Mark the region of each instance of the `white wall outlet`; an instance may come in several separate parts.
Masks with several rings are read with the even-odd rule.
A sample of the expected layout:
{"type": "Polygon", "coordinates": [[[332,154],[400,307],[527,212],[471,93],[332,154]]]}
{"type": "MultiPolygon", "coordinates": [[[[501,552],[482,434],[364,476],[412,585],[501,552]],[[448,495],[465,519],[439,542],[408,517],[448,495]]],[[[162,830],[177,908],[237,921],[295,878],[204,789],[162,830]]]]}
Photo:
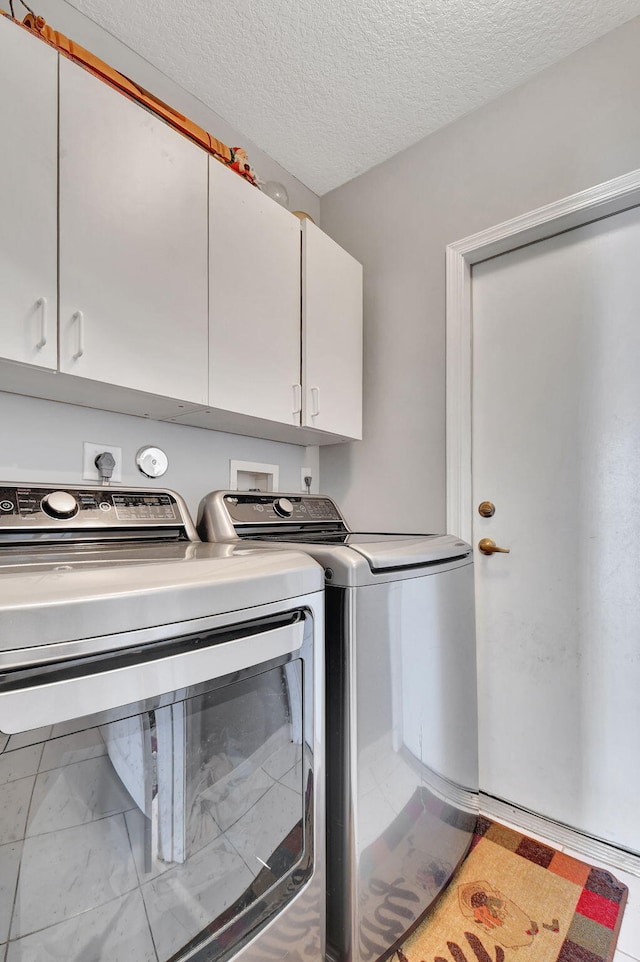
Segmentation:
{"type": "Polygon", "coordinates": [[[99,472],[95,464],[95,458],[102,453],[107,451],[111,453],[115,460],[115,465],[110,482],[122,482],[122,448],[108,443],[83,442],[83,471],[82,476],[83,480],[100,481],[100,477],[99,472]]]}
{"type": "Polygon", "coordinates": [[[307,468],[303,467],[301,470],[301,486],[300,490],[305,493],[308,491],[306,483],[305,478],[311,477],[311,490],[313,487],[313,472],[311,468],[307,468]]]}

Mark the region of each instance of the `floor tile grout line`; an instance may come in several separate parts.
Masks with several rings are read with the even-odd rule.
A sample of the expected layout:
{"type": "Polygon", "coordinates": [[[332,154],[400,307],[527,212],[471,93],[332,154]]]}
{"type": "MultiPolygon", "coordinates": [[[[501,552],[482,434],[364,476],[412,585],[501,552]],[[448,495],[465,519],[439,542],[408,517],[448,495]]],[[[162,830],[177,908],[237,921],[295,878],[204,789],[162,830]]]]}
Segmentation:
{"type": "MultiPolygon", "coordinates": [[[[136,861],[129,829],[129,825],[125,815],[123,813],[124,824],[130,851],[130,856],[132,861],[137,882],[136,890],[140,893],[140,897],[145,915],[154,952],[156,956],[156,962],[159,960],[158,950],[156,945],[156,941],[150,919],[148,913],[147,907],[142,888],[142,882],[138,870],[138,866],[136,861]]],[[[146,816],[142,813],[144,818],[146,816]]]]}
{"type": "Polygon", "coordinates": [[[139,890],[139,886],[135,884],[132,888],[127,890],[116,896],[98,904],[91,906],[50,925],[35,929],[17,937],[8,939],[7,945],[21,941],[21,940],[46,931],[57,926],[89,914],[97,909],[101,909],[129,896],[139,890]]]}
{"type": "MultiPolygon", "coordinates": [[[[18,841],[28,841],[54,834],[69,831],[90,825],[99,823],[111,818],[116,818],[119,816],[123,816],[132,811],[140,811],[134,801],[134,805],[128,808],[102,815],[97,818],[93,818],[87,821],[48,830],[49,831],[35,833],[30,835],[26,834],[18,841]]],[[[25,826],[25,833],[28,825],[28,815],[27,817],[27,826],[25,826]]]]}
{"type": "Polygon", "coordinates": [[[271,779],[272,784],[268,786],[261,794],[251,805],[249,808],[236,818],[233,822],[226,826],[223,830],[219,823],[216,819],[216,823],[221,827],[221,830],[225,835],[228,830],[232,828],[254,808],[278,782],[273,776],[269,775],[260,765],[260,770],[271,779]]]}
{"type": "MultiPolygon", "coordinates": [[[[33,772],[19,775],[15,778],[7,778],[0,786],[1,788],[29,777],[33,777],[37,776],[40,766],[45,743],[42,743],[36,743],[36,745],[26,746],[23,748],[13,750],[17,753],[30,750],[28,749],[39,747],[40,749],[38,761],[36,769],[33,772]]],[[[9,759],[12,753],[10,752],[0,753],[0,764],[3,759],[9,759]]]]}
{"type": "Polygon", "coordinates": [[[16,906],[24,853],[24,846],[25,838],[35,791],[37,776],[33,776],[33,781],[23,829],[23,838],[19,840],[20,846],[20,860],[16,877],[15,885],[12,902],[11,913],[10,912],[7,934],[7,947],[5,955],[8,955],[8,947],[13,926],[16,906]]]}
{"type": "Polygon", "coordinates": [[[256,876],[254,873],[254,868],[253,870],[247,861],[242,854],[238,849],[230,838],[224,832],[222,836],[228,844],[232,847],[236,854],[247,869],[251,877],[255,881],[256,876]]]}
{"type": "Polygon", "coordinates": [[[39,775],[44,775],[71,767],[75,765],[81,765],[100,758],[109,758],[107,750],[100,753],[84,758],[75,759],[75,760],[57,765],[51,768],[39,768],[36,774],[39,775]]]}

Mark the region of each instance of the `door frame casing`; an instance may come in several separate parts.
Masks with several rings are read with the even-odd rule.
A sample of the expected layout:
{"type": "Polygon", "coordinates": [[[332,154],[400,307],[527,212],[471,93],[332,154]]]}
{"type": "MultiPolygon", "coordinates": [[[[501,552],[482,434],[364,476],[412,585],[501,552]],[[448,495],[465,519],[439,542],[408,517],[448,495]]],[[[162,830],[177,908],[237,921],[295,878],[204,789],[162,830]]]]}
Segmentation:
{"type": "Polygon", "coordinates": [[[472,468],[472,322],[471,273],[474,264],[640,205],[640,169],[589,189],[579,192],[448,245],[446,249],[446,465],[447,531],[472,544],[473,537],[472,468]]]}

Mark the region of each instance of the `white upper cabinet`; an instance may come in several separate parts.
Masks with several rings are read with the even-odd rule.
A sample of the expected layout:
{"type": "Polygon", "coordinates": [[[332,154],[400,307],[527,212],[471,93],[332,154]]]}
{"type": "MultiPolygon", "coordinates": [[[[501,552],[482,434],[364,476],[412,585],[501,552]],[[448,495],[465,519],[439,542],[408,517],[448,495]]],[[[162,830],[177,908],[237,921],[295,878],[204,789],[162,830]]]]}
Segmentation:
{"type": "Polygon", "coordinates": [[[362,438],[362,266],[312,223],[298,219],[152,113],[0,15],[0,388],[113,410],[170,418],[218,429],[304,445],[362,438]]]}
{"type": "Polygon", "coordinates": [[[362,265],[307,219],[303,223],[302,286],[303,379],[304,386],[303,425],[347,438],[362,439],[362,265]]]}
{"type": "Polygon", "coordinates": [[[57,366],[57,106],[58,58],[55,51],[6,18],[0,16],[0,357],[52,369],[57,366]]]}
{"type": "Polygon", "coordinates": [[[301,398],[300,377],[301,352],[300,341],[300,224],[297,218],[216,160],[209,158],[210,178],[210,388],[209,403],[212,407],[293,425],[300,425],[301,398]]]}
{"type": "Polygon", "coordinates": [[[60,370],[69,374],[199,404],[208,404],[207,189],[207,154],[157,118],[66,58],[60,58],[60,370]]]}

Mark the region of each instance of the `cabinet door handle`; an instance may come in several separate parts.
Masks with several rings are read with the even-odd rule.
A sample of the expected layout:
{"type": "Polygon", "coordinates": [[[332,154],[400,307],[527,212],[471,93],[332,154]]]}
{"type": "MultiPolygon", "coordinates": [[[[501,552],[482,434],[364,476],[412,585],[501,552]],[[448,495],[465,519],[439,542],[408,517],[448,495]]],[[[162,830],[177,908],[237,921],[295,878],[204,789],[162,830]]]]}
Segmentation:
{"type": "Polygon", "coordinates": [[[293,392],[293,414],[299,414],[302,409],[302,391],[301,384],[292,384],[293,392]]]}
{"type": "Polygon", "coordinates": [[[311,416],[314,417],[318,416],[320,412],[320,391],[319,387],[311,387],[312,409],[311,416]]]}
{"type": "Polygon", "coordinates": [[[76,311],[72,317],[72,322],[77,322],[77,331],[78,335],[77,344],[77,350],[72,356],[74,360],[77,360],[84,355],[84,316],[82,311],[76,311]]]}
{"type": "Polygon", "coordinates": [[[40,308],[40,339],[35,346],[37,350],[41,350],[47,343],[47,299],[44,297],[40,297],[36,302],[36,308],[40,308]]]}

